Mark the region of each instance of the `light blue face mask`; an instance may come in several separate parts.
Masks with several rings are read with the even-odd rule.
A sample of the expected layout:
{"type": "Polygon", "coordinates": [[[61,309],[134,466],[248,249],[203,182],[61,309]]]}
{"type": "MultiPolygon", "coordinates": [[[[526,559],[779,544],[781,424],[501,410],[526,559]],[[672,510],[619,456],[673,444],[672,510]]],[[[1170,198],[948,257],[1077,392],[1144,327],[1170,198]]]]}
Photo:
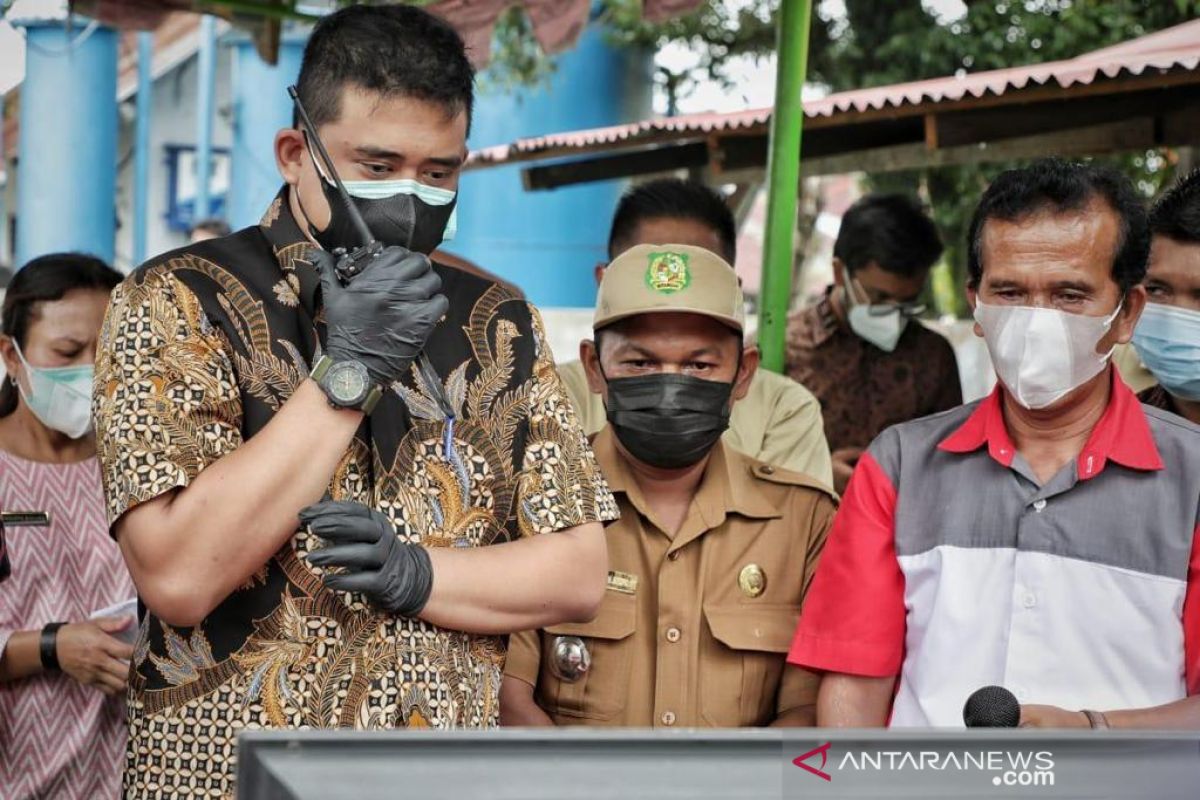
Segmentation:
{"type": "MultiPolygon", "coordinates": [[[[433,207],[443,207],[455,201],[457,192],[450,190],[431,186],[409,179],[381,181],[342,181],[347,193],[352,197],[365,200],[384,200],[397,195],[412,195],[433,207]]],[[[457,205],[452,211],[445,225],[442,240],[447,241],[453,239],[457,229],[457,205]]]]}
{"type": "Polygon", "coordinates": [[[1160,383],[1170,394],[1190,401],[1200,401],[1200,312],[1152,302],[1147,304],[1134,332],[1132,341],[1142,361],[1160,383]]]}
{"type": "Polygon", "coordinates": [[[28,393],[16,382],[22,397],[34,415],[47,427],[62,432],[72,439],[80,439],[92,429],[91,398],[94,369],[92,365],[71,366],[58,368],[34,367],[28,363],[14,339],[14,346],[25,372],[30,389],[28,393]]]}

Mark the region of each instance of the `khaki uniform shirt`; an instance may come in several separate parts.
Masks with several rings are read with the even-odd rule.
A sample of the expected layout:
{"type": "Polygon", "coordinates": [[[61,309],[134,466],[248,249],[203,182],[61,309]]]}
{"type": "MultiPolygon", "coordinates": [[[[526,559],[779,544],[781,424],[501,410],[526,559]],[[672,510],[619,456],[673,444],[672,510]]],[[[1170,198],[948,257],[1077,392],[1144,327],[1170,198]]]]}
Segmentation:
{"type": "Polygon", "coordinates": [[[784,663],[802,605],[835,511],[833,496],[813,479],[755,461],[718,442],[684,524],[673,538],[662,530],[616,446],[612,429],[607,427],[592,442],[596,457],[617,499],[622,517],[607,529],[610,569],[609,586],[597,617],[590,623],[561,625],[511,636],[505,675],[535,686],[535,699],[557,724],[623,726],[730,727],[767,725],[782,714],[816,701],[817,676],[784,663]],[[558,637],[578,637],[591,653],[591,669],[577,681],[562,680],[555,675],[555,649],[558,637]]]}
{"type": "MultiPolygon", "coordinates": [[[[760,369],[752,379],[747,396],[735,404],[731,413],[730,426],[723,438],[726,444],[759,461],[811,476],[832,487],[832,464],[819,401],[805,386],[787,377],[760,369]]],[[[589,390],[581,361],[574,361],[557,366],[585,432],[589,435],[596,434],[607,425],[607,414],[602,398],[589,390]]]]}
{"type": "Polygon", "coordinates": [[[1125,383],[1137,394],[1142,393],[1157,385],[1157,380],[1149,370],[1142,363],[1135,347],[1130,343],[1116,345],[1112,358],[1112,362],[1116,367],[1125,383]]]}

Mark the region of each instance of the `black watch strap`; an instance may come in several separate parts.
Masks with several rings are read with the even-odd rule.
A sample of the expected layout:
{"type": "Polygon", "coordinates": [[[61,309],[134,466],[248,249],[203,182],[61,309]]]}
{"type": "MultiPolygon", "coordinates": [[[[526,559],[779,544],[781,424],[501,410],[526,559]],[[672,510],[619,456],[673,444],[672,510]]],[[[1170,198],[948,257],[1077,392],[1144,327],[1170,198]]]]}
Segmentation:
{"type": "Polygon", "coordinates": [[[43,669],[48,672],[58,672],[61,668],[58,660],[57,649],[57,636],[59,628],[63,627],[66,623],[62,622],[51,622],[44,626],[41,631],[39,645],[40,658],[43,669]]]}

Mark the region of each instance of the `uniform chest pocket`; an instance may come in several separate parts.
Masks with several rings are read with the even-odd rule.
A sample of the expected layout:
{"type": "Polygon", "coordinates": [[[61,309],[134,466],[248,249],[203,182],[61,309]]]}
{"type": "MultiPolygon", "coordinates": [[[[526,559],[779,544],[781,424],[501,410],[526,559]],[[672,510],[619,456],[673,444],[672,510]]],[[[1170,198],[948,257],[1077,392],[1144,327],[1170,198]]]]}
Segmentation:
{"type": "Polygon", "coordinates": [[[737,604],[705,605],[703,610],[713,640],[703,642],[700,676],[700,713],[706,724],[716,727],[742,727],[767,725],[774,719],[776,699],[788,651],[799,619],[800,606],[790,604],[755,604],[737,604]]]}
{"type": "Polygon", "coordinates": [[[637,609],[636,596],[609,590],[595,618],[592,622],[559,625],[546,628],[542,635],[542,659],[538,691],[539,704],[553,716],[569,724],[572,718],[602,721],[612,720],[625,710],[633,651],[637,609]],[[587,649],[591,662],[587,672],[575,680],[563,679],[553,663],[557,656],[556,642],[561,637],[576,637],[587,649]]]}

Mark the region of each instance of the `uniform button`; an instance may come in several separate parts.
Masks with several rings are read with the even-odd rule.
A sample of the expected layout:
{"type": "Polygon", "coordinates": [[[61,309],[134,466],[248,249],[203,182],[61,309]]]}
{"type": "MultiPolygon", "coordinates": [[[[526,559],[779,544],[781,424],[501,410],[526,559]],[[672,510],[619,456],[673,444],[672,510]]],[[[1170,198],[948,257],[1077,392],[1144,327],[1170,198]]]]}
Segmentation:
{"type": "Polygon", "coordinates": [[[1040,513],[1046,506],[1048,502],[1044,499],[1038,499],[1033,503],[1033,507],[1036,513],[1040,513]]]}
{"type": "Polygon", "coordinates": [[[681,550],[673,550],[668,555],[668,559],[673,562],[678,560],[680,556],[681,550]]]}
{"type": "Polygon", "coordinates": [[[666,630],[665,636],[668,642],[675,643],[679,641],[681,637],[681,631],[676,627],[671,627],[666,630]]]}
{"type": "Polygon", "coordinates": [[[768,475],[772,475],[775,471],[774,467],[767,465],[761,466],[759,471],[763,474],[768,475]]]}
{"type": "Polygon", "coordinates": [[[1037,604],[1037,600],[1036,595],[1032,592],[1027,592],[1023,595],[1022,602],[1025,608],[1034,608],[1037,604]]]}
{"type": "Polygon", "coordinates": [[[673,726],[676,720],[676,715],[670,711],[664,711],[660,718],[663,725],[668,726],[673,726]]]}

